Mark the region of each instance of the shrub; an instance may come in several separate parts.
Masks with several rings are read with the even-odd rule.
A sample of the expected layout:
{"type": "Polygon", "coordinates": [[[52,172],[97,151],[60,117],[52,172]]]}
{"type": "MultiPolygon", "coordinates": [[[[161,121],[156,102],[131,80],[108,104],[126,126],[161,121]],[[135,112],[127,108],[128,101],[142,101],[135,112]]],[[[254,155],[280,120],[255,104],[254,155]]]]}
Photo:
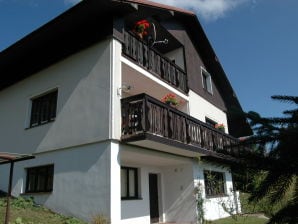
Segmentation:
{"type": "Polygon", "coordinates": [[[34,207],[35,204],[34,203],[33,197],[27,198],[21,197],[19,197],[11,201],[11,206],[17,209],[21,209],[30,208],[34,207]]]}
{"type": "Polygon", "coordinates": [[[110,222],[108,218],[102,214],[96,214],[98,215],[94,215],[91,220],[91,224],[110,224],[110,222]]]}

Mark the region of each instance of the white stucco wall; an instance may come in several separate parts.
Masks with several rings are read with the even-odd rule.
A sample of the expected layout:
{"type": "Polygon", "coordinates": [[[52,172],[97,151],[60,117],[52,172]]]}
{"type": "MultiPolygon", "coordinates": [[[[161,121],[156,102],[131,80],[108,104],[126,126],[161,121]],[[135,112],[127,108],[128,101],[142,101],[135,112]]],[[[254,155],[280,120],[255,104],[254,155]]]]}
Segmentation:
{"type": "Polygon", "coordinates": [[[225,132],[228,133],[227,118],[226,113],[215,106],[194,92],[190,90],[189,93],[189,109],[190,115],[204,122],[206,117],[218,123],[223,123],[225,127],[225,132]]]}
{"type": "Polygon", "coordinates": [[[146,166],[141,166],[128,163],[123,163],[120,165],[124,166],[128,166],[138,168],[139,176],[139,183],[140,199],[134,200],[122,200],[121,203],[121,224],[150,224],[150,220],[149,187],[149,181],[148,176],[150,172],[153,173],[160,173],[160,169],[146,166]]]}
{"type": "Polygon", "coordinates": [[[121,136],[122,121],[121,114],[121,102],[120,100],[122,96],[121,97],[121,92],[120,88],[122,87],[122,65],[121,61],[122,49],[122,45],[119,41],[115,40],[114,39],[111,45],[111,69],[112,73],[110,80],[110,86],[111,92],[110,96],[111,100],[111,111],[110,115],[111,127],[113,127],[109,130],[111,131],[110,135],[112,139],[115,139],[120,140],[121,136]]]}
{"type": "Polygon", "coordinates": [[[159,195],[159,209],[160,221],[167,222],[174,221],[178,223],[194,223],[196,211],[195,208],[195,198],[193,194],[194,188],[193,171],[192,160],[187,158],[151,151],[136,147],[121,145],[121,166],[125,166],[138,168],[139,172],[139,194],[140,198],[136,200],[121,200],[121,224],[149,224],[150,222],[149,180],[149,174],[153,173],[158,175],[159,195]]]}
{"type": "Polygon", "coordinates": [[[167,222],[188,223],[196,223],[196,206],[194,192],[193,168],[191,163],[187,164],[177,165],[165,167],[163,172],[164,182],[164,197],[165,203],[164,209],[165,219],[167,222]]]}
{"type": "MultiPolygon", "coordinates": [[[[117,167],[117,159],[112,163],[113,157],[118,157],[117,147],[113,146],[111,142],[101,142],[103,143],[91,144],[77,147],[37,154],[35,159],[16,163],[14,171],[13,188],[12,194],[16,196],[21,193],[25,193],[26,175],[26,168],[51,164],[54,164],[54,171],[53,192],[49,193],[23,194],[26,196],[33,196],[36,203],[43,204],[54,211],[68,215],[75,216],[85,220],[90,220],[93,215],[100,214],[105,214],[108,218],[111,213],[111,207],[114,213],[117,206],[112,207],[110,197],[113,191],[110,187],[111,181],[110,165],[117,167]],[[110,156],[112,151],[114,151],[114,155],[110,156]]],[[[2,182],[7,182],[1,178],[6,178],[8,174],[8,170],[0,167],[1,184],[0,188],[7,191],[7,185],[3,186],[2,182]]],[[[120,191],[119,184],[114,187],[119,187],[113,193],[116,197],[120,197],[120,193],[114,193],[120,191]]],[[[120,211],[120,202],[118,199],[119,209],[120,211]]]]}
{"type": "Polygon", "coordinates": [[[40,152],[100,141],[109,138],[112,132],[110,130],[111,126],[109,122],[110,115],[111,89],[111,73],[113,70],[111,53],[113,50],[113,41],[112,39],[103,41],[67,58],[12,86],[7,88],[0,92],[0,121],[1,125],[0,130],[1,142],[0,151],[6,151],[24,153],[40,152]],[[58,93],[57,116],[55,121],[47,124],[32,128],[26,129],[29,125],[30,115],[30,99],[35,96],[54,88],[58,88],[58,93]]]}
{"type": "Polygon", "coordinates": [[[200,162],[194,165],[194,174],[195,184],[196,184],[200,183],[203,188],[202,194],[204,201],[204,210],[205,214],[204,216],[206,220],[214,220],[230,216],[231,215],[226,212],[225,212],[223,208],[222,203],[225,203],[226,206],[230,208],[236,208],[235,200],[234,195],[232,190],[233,188],[232,175],[229,168],[222,165],[218,165],[200,161],[200,162]],[[205,191],[204,180],[204,170],[220,172],[224,173],[225,184],[225,188],[226,196],[218,197],[206,197],[205,191]]]}

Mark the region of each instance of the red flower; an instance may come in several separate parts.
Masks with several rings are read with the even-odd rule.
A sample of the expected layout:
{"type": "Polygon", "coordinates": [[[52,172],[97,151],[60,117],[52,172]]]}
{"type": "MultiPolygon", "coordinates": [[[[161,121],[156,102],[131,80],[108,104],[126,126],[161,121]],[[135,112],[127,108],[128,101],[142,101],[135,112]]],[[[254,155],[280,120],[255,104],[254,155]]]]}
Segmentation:
{"type": "Polygon", "coordinates": [[[224,129],[225,128],[224,124],[215,124],[215,128],[220,129],[224,129]]]}
{"type": "Polygon", "coordinates": [[[178,105],[179,103],[177,99],[175,94],[170,93],[166,95],[160,100],[165,103],[169,103],[174,105],[178,105]]]}
{"type": "Polygon", "coordinates": [[[137,22],[136,22],[134,27],[134,31],[140,35],[143,36],[148,34],[147,30],[150,26],[150,23],[146,20],[141,20],[137,22]]]}

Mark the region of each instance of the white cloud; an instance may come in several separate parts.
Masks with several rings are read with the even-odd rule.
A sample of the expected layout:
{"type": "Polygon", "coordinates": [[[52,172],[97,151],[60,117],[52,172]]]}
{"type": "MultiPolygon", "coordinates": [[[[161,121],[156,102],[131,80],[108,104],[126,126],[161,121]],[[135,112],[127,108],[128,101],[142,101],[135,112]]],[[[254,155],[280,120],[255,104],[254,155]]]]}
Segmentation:
{"type": "Polygon", "coordinates": [[[75,5],[82,1],[83,0],[64,0],[64,3],[67,5],[75,5]]]}
{"type": "Polygon", "coordinates": [[[152,0],[152,1],[161,3],[174,6],[181,8],[187,9],[195,12],[200,16],[206,20],[210,21],[216,20],[223,17],[230,11],[242,5],[247,3],[251,3],[252,5],[256,5],[256,0],[152,0]]]}

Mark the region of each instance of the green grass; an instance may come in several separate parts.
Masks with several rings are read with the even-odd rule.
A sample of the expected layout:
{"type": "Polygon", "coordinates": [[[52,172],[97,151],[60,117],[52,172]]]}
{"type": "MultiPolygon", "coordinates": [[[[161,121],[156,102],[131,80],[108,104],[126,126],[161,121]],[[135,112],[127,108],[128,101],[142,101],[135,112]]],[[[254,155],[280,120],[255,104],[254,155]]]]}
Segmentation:
{"type": "Polygon", "coordinates": [[[251,194],[245,193],[241,193],[240,196],[242,213],[264,213],[267,217],[271,217],[274,214],[284,206],[285,206],[287,202],[287,198],[278,202],[279,203],[273,204],[271,203],[268,198],[265,197],[265,198],[257,202],[249,202],[248,199],[250,195],[251,194]]]}
{"type": "MultiPolygon", "coordinates": [[[[80,220],[76,219],[72,217],[68,217],[57,214],[41,206],[35,205],[32,199],[27,199],[21,197],[11,200],[11,207],[10,224],[87,224],[80,220]]],[[[231,217],[214,221],[206,222],[209,224],[264,224],[268,221],[267,219],[250,216],[237,216],[237,220],[232,219],[231,217]]],[[[0,223],[4,223],[6,204],[5,198],[0,198],[0,223]]],[[[258,211],[262,210],[262,207],[257,207],[254,205],[245,204],[244,209],[248,212],[252,212],[258,210],[258,211]]],[[[242,202],[247,201],[246,199],[248,195],[242,195],[242,202]]]]}
{"type": "MultiPolygon", "coordinates": [[[[87,224],[80,220],[76,219],[72,217],[68,217],[57,214],[45,208],[34,204],[32,199],[25,199],[19,196],[19,198],[11,200],[11,207],[10,224],[87,224]]],[[[6,208],[6,202],[4,198],[0,198],[0,223],[4,223],[5,212],[6,208]]]]}
{"type": "Polygon", "coordinates": [[[210,222],[210,224],[263,224],[267,223],[268,219],[255,217],[249,216],[237,216],[237,220],[232,219],[231,217],[217,220],[215,221],[210,222]]]}

